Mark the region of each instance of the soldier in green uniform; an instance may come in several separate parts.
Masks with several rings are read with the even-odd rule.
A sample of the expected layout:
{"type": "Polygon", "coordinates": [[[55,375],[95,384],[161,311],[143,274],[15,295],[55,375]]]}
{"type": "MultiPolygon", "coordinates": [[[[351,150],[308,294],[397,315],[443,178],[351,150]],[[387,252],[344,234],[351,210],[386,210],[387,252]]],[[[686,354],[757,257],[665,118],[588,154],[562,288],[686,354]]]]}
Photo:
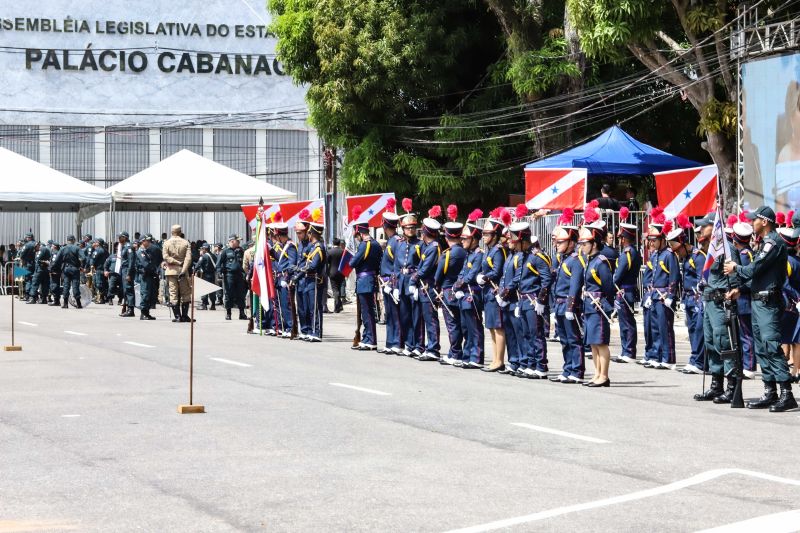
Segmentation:
{"type": "MultiPolygon", "coordinates": [[[[712,401],[718,404],[731,404],[738,377],[732,373],[734,359],[722,359],[721,353],[732,349],[726,318],[726,306],[736,305],[736,299],[730,300],[727,294],[733,294],[733,290],[740,286],[739,276],[726,277],[724,271],[725,254],[720,254],[714,260],[705,283],[701,281],[703,301],[703,327],[704,347],[712,379],[710,388],[702,393],[694,396],[695,401],[712,401]],[[728,379],[727,388],[723,393],[723,378],[727,375],[728,379]]],[[[729,255],[736,264],[740,263],[739,255],[721,231],[713,236],[713,228],[717,221],[716,212],[711,212],[698,223],[700,236],[705,237],[707,242],[715,238],[723,239],[721,243],[711,242],[710,247],[727,246],[729,250],[729,255]]]]}
{"type": "MultiPolygon", "coordinates": [[[[787,252],[784,244],[776,232],[776,219],[774,210],[767,206],[761,206],[756,211],[747,214],[748,219],[753,220],[754,233],[760,240],[753,262],[745,267],[732,261],[725,263],[724,272],[731,276],[738,275],[742,282],[750,288],[752,297],[752,317],[756,356],[762,371],[765,390],[762,397],[747,404],[748,408],[757,409],[769,408],[770,412],[781,412],[799,407],[792,393],[790,373],[781,346],[780,324],[783,302],[781,289],[787,276],[787,252]],[[781,393],[779,398],[776,384],[780,384],[781,393]]],[[[729,297],[739,296],[735,289],[729,297]]]]}

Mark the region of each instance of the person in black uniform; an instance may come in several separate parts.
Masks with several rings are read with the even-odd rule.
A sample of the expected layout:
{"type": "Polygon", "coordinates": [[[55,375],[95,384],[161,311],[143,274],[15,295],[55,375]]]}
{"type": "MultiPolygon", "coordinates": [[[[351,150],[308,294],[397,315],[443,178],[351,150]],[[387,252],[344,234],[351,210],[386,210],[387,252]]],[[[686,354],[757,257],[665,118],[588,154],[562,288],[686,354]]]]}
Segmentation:
{"type": "Polygon", "coordinates": [[[122,290],[122,279],[120,273],[120,269],[117,268],[117,262],[122,260],[117,256],[117,250],[122,244],[116,243],[112,254],[108,255],[103,265],[103,275],[106,280],[107,288],[107,298],[105,302],[112,306],[115,295],[118,299],[118,304],[122,304],[123,295],[122,290]]]}
{"type": "Polygon", "coordinates": [[[60,300],[62,292],[62,288],[61,277],[62,277],[61,266],[56,264],[55,260],[61,248],[60,244],[50,241],[49,241],[51,252],[50,277],[50,292],[53,297],[53,301],[48,305],[56,307],[61,305],[60,300]]]}
{"type": "Polygon", "coordinates": [[[25,241],[19,251],[19,257],[21,261],[21,266],[27,271],[23,278],[24,282],[24,291],[23,300],[27,301],[30,296],[31,288],[31,283],[35,269],[36,244],[33,233],[27,233],[25,236],[25,241]]]}
{"type": "Polygon", "coordinates": [[[30,298],[27,303],[32,304],[38,303],[47,304],[49,291],[50,277],[49,269],[51,260],[51,254],[50,250],[45,244],[40,242],[36,245],[35,266],[34,272],[31,283],[30,298]],[[41,290],[41,299],[38,297],[41,290]]]}
{"type": "Polygon", "coordinates": [[[119,272],[122,282],[123,306],[120,317],[131,317],[135,316],[134,310],[135,306],[135,296],[134,287],[136,276],[136,258],[135,251],[129,242],[129,236],[128,232],[124,231],[118,235],[118,246],[116,257],[115,272],[119,272]]]}
{"type": "Polygon", "coordinates": [[[104,266],[109,254],[106,249],[104,240],[101,238],[96,238],[92,245],[94,249],[92,257],[91,268],[94,278],[94,285],[97,292],[97,303],[105,303],[107,299],[108,286],[106,277],[104,275],[104,266]]]}
{"type": "Polygon", "coordinates": [[[60,250],[58,255],[54,261],[54,265],[61,268],[63,280],[62,296],[64,300],[62,306],[65,310],[69,305],[69,292],[71,286],[77,309],[82,307],[79,285],[81,260],[80,259],[80,250],[76,243],[76,239],[74,235],[69,235],[67,238],[67,244],[60,250]]]}
{"type": "Polygon", "coordinates": [[[158,268],[160,264],[160,250],[154,245],[152,236],[148,234],[144,236],[136,253],[136,270],[141,274],[140,283],[140,293],[141,297],[140,308],[140,320],[155,320],[150,311],[154,304],[153,298],[154,294],[153,285],[157,286],[158,274],[158,268]]]}
{"type": "MultiPolygon", "coordinates": [[[[200,249],[200,255],[195,267],[195,272],[204,280],[212,284],[215,282],[216,268],[215,262],[213,256],[210,252],[210,245],[207,243],[203,243],[200,249]]],[[[200,310],[208,310],[209,295],[204,295],[201,299],[201,303],[200,310]]],[[[212,292],[211,297],[211,310],[215,310],[215,296],[212,292]]]]}
{"type": "Polygon", "coordinates": [[[239,320],[247,320],[245,309],[245,297],[246,287],[243,266],[244,252],[240,246],[239,236],[232,234],[229,238],[228,247],[222,250],[218,259],[217,266],[217,270],[224,276],[226,320],[231,320],[231,310],[235,304],[239,309],[239,320]]]}

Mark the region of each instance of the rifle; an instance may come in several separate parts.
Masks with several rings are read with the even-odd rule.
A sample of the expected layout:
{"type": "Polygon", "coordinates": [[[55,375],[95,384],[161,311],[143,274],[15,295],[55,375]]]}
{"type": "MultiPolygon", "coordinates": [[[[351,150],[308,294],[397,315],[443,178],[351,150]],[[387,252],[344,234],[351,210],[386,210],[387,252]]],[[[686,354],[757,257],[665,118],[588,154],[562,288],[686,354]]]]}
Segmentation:
{"type": "Polygon", "coordinates": [[[354,336],[352,346],[357,347],[361,342],[362,315],[361,314],[361,301],[356,293],[356,300],[357,322],[354,336]]]}
{"type": "Polygon", "coordinates": [[[295,295],[295,289],[293,284],[289,284],[289,304],[291,313],[292,321],[291,336],[289,337],[293,340],[298,337],[298,320],[296,308],[295,295]]]}
{"type": "Polygon", "coordinates": [[[725,359],[734,358],[734,366],[726,377],[736,377],[736,383],[733,397],[731,403],[731,408],[743,408],[744,404],[742,391],[743,371],[742,363],[743,359],[742,349],[739,334],[738,311],[738,304],[736,300],[726,300],[724,304],[725,310],[725,320],[728,331],[731,346],[731,350],[725,350],[720,352],[720,358],[725,359]]]}

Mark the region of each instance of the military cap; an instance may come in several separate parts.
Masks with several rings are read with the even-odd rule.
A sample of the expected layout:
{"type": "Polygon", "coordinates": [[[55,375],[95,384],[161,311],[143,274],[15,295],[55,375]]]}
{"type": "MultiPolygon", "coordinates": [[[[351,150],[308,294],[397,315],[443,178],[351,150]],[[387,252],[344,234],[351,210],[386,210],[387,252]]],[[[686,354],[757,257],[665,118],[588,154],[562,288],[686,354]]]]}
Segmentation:
{"type": "Polygon", "coordinates": [[[210,250],[210,245],[208,243],[204,243],[201,245],[201,249],[206,250],[210,250]]]}
{"type": "Polygon", "coordinates": [[[733,226],[733,236],[734,240],[742,244],[746,244],[749,243],[753,234],[753,230],[752,225],[741,222],[736,222],[733,226]]]}
{"type": "Polygon", "coordinates": [[[776,216],[774,210],[768,206],[762,206],[752,212],[748,212],[746,215],[747,219],[752,220],[759,218],[767,221],[773,224],[777,223],[776,222],[776,216]]]}
{"type": "Polygon", "coordinates": [[[437,237],[441,228],[441,223],[436,220],[432,218],[425,218],[422,224],[424,233],[431,237],[437,237]]]}
{"type": "Polygon", "coordinates": [[[386,211],[382,214],[383,224],[384,227],[395,228],[397,227],[400,219],[400,216],[393,212],[386,211]]]}
{"type": "Polygon", "coordinates": [[[34,234],[30,232],[29,232],[25,234],[25,238],[33,239],[34,238],[34,234]]]}
{"type": "Polygon", "coordinates": [[[234,234],[230,234],[228,238],[228,241],[235,240],[239,240],[241,239],[237,234],[233,233],[234,234]]]}
{"type": "Polygon", "coordinates": [[[320,222],[310,222],[309,225],[309,230],[321,236],[324,230],[324,224],[320,222]]]}
{"type": "Polygon", "coordinates": [[[67,236],[66,239],[67,242],[74,242],[76,241],[76,237],[73,235],[71,234],[67,236]]]}
{"type": "Polygon", "coordinates": [[[130,236],[128,232],[127,231],[123,231],[118,234],[118,238],[121,237],[125,237],[126,239],[130,239],[130,236]]]}
{"type": "Polygon", "coordinates": [[[462,231],[464,228],[464,224],[455,221],[446,222],[443,226],[445,237],[453,239],[457,239],[461,237],[462,231]]]}
{"type": "Polygon", "coordinates": [[[277,222],[272,224],[272,227],[276,235],[281,236],[288,236],[288,224],[285,222],[277,222]]]}
{"type": "Polygon", "coordinates": [[[512,240],[517,241],[523,240],[527,238],[530,238],[531,234],[530,223],[525,221],[519,221],[511,224],[508,228],[512,238],[512,240]]]}

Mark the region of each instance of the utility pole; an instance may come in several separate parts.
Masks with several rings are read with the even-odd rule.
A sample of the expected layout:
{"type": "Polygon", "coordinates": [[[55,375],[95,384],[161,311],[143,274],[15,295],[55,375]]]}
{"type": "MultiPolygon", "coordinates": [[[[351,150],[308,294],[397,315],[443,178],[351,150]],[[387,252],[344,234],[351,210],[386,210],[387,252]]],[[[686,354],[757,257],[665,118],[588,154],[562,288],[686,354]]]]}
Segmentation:
{"type": "Polygon", "coordinates": [[[325,173],[325,212],[326,240],[330,244],[336,233],[339,221],[337,210],[337,173],[338,175],[337,163],[336,148],[332,146],[326,146],[323,155],[323,161],[325,173]]]}

